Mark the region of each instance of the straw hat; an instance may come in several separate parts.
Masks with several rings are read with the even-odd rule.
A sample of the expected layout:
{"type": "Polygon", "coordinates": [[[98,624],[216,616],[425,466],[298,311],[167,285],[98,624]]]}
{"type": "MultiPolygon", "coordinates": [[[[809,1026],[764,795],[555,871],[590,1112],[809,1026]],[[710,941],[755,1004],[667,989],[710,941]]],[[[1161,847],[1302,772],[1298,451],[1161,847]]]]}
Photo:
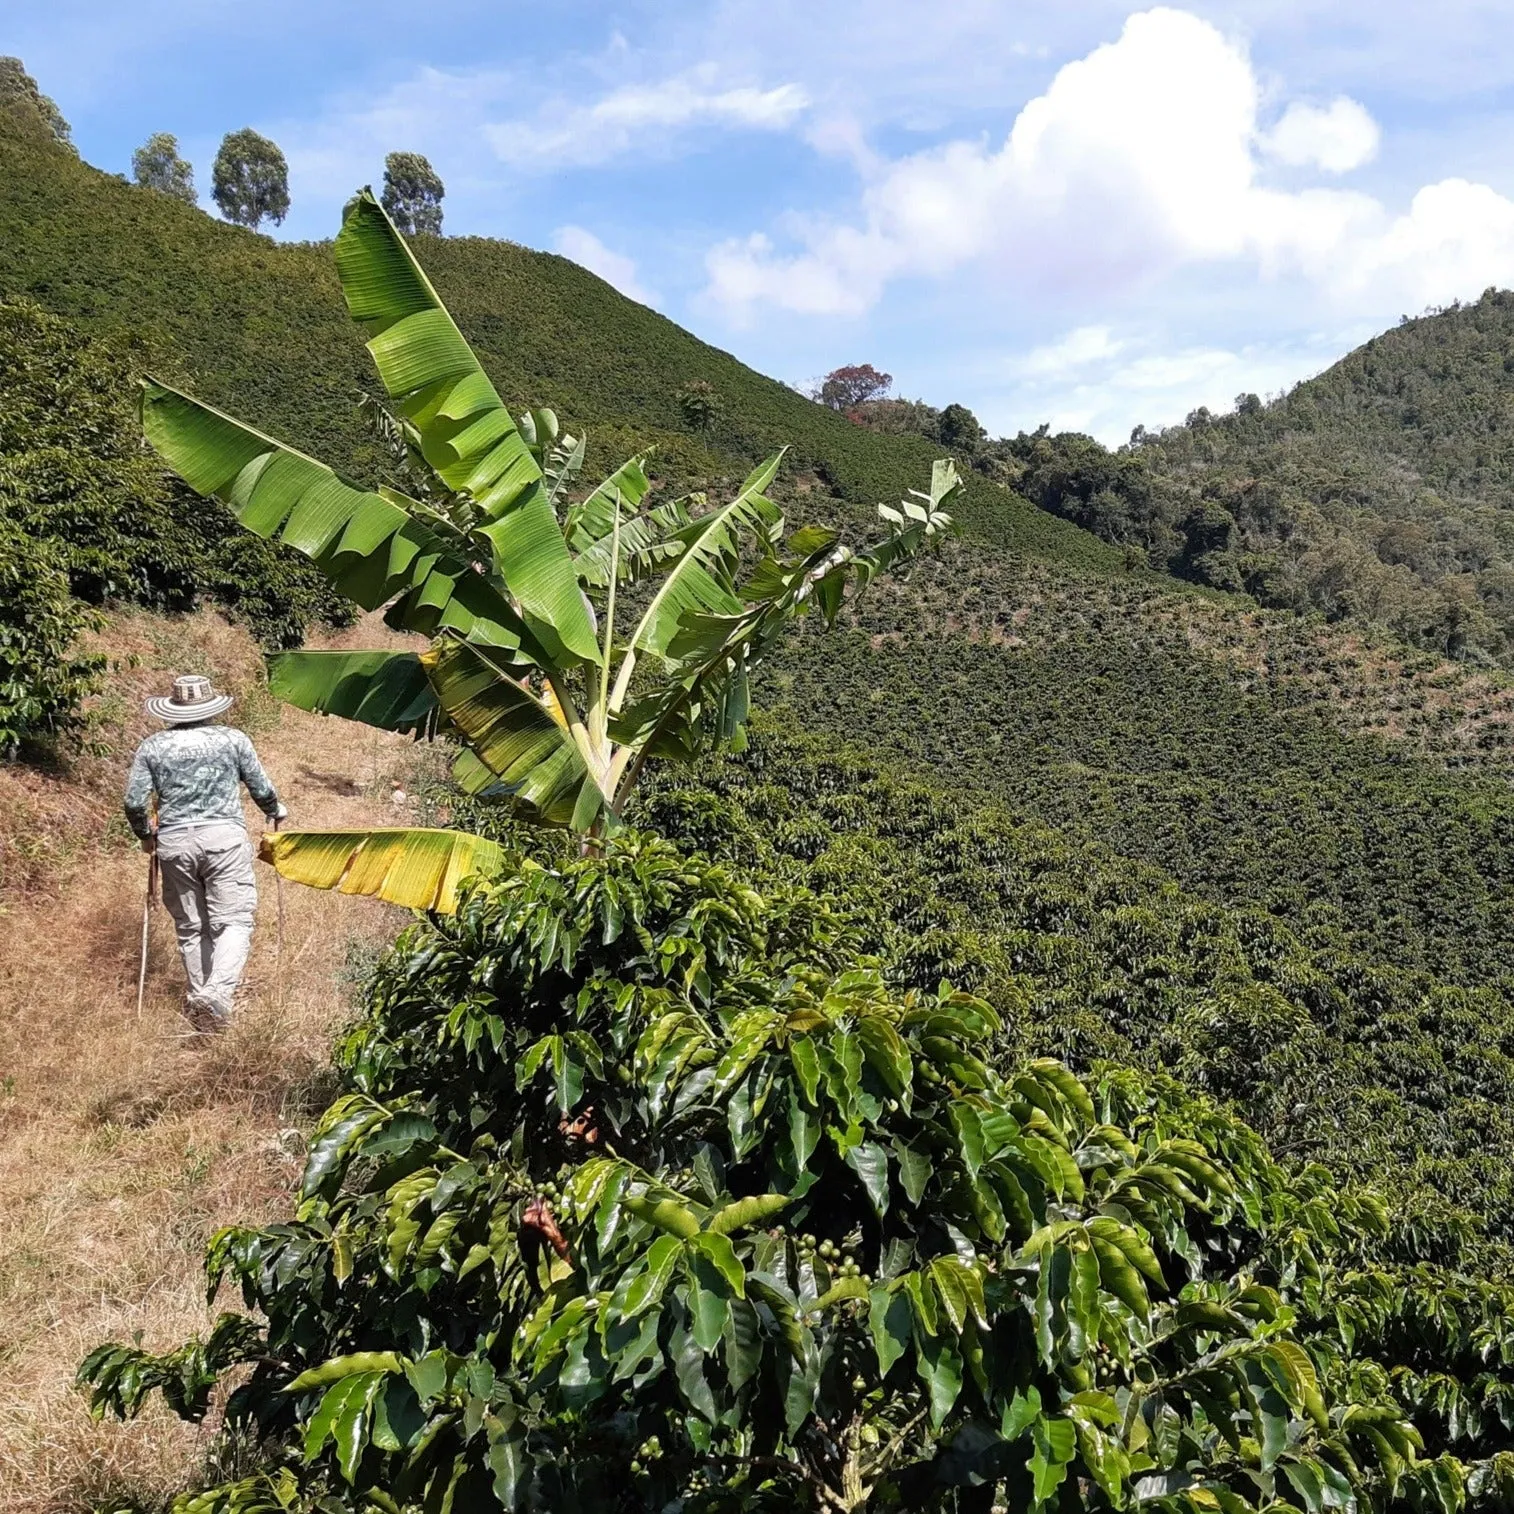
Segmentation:
{"type": "Polygon", "coordinates": [[[159,696],[149,697],[145,702],[147,712],[156,719],[171,725],[195,723],[224,713],[233,704],[233,696],[215,691],[209,679],[199,675],[183,675],[175,678],[172,694],[166,698],[159,696]]]}

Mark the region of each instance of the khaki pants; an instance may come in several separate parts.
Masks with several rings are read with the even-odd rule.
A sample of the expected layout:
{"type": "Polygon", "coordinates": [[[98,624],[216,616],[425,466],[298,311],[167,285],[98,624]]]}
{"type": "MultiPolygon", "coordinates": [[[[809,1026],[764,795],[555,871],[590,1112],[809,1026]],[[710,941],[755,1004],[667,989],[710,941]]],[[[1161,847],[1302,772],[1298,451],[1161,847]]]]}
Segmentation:
{"type": "Polygon", "coordinates": [[[218,1024],[225,1024],[248,956],[257,902],[252,845],[245,828],[231,821],[178,826],[159,834],[157,845],[164,902],[175,922],[178,944],[188,980],[187,1008],[191,1019],[203,1026],[207,1014],[218,1024]]]}

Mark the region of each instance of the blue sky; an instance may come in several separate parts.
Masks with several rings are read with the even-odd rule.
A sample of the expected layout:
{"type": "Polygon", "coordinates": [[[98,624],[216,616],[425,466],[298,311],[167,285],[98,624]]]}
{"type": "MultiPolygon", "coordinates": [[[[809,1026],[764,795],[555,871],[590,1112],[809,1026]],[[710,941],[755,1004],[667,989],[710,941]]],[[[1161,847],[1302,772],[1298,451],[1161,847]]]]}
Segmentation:
{"type": "Polygon", "coordinates": [[[381,179],[385,151],[424,151],[446,182],[446,231],[500,236],[563,252],[763,371],[801,385],[842,362],[868,361],[894,374],[899,393],[971,406],[995,434],[1049,421],[1115,440],[1249,390],[1270,394],[1315,371],[1397,317],[1514,282],[1514,0],[1249,0],[1142,9],[1100,1],[1018,4],[995,0],[722,0],[718,3],[522,4],[187,0],[56,0],[8,17],[0,37],[59,102],[88,162],[125,173],[132,149],[154,130],[175,131],[204,191],[219,136],[248,124],[276,139],[290,159],[293,208],[280,237],[329,237],[352,189],[381,179]]]}

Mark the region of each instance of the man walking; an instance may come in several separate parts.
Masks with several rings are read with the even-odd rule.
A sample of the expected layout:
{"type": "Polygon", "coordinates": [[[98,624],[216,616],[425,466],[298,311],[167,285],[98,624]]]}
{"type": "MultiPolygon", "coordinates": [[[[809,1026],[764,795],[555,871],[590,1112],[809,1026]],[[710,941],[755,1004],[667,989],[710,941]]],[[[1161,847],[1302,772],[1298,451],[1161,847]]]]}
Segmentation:
{"type": "Polygon", "coordinates": [[[186,1014],[196,1032],[209,1033],[225,1028],[250,947],[256,902],[252,846],[245,827],[239,789],[242,782],[265,814],[276,823],[288,815],[245,733],[213,722],[233,704],[232,695],[216,693],[207,677],[176,677],[171,696],[148,698],[146,711],[169,727],[145,738],[133,758],[126,786],[124,811],[145,852],[157,852],[164,901],[175,922],[178,943],[188,981],[186,1014]],[[158,802],[156,828],[149,810],[154,793],[158,802]]]}

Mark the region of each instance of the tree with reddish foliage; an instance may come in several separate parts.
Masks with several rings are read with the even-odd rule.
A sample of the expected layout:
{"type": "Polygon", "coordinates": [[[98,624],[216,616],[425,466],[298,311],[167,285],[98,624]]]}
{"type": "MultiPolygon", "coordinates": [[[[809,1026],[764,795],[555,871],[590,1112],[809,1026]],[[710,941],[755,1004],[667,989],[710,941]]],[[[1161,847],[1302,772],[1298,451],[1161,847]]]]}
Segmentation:
{"type": "Polygon", "coordinates": [[[859,364],[840,367],[826,375],[812,397],[833,410],[847,411],[883,397],[888,393],[893,381],[891,375],[879,371],[870,364],[859,364]]]}

